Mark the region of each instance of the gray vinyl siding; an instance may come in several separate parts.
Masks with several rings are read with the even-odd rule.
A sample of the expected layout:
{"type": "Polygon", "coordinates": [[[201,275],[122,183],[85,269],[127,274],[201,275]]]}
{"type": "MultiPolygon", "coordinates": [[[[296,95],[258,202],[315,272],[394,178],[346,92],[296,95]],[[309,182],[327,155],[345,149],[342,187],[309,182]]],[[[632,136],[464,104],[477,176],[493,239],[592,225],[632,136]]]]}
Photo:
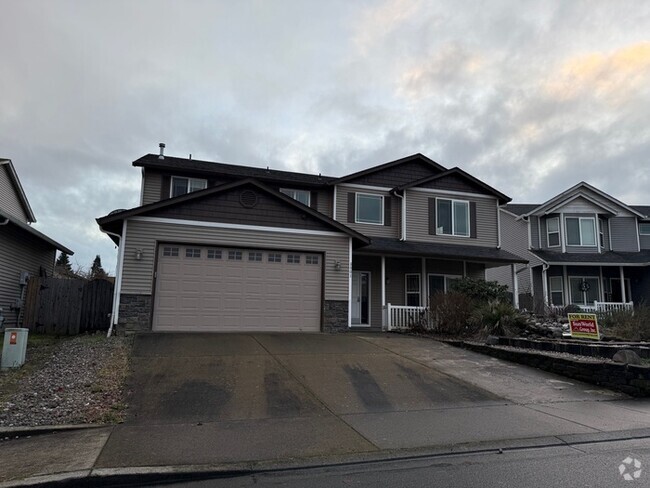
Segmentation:
{"type": "Polygon", "coordinates": [[[0,165],[0,209],[6,212],[24,222],[28,222],[28,216],[20,199],[18,192],[9,176],[8,164],[0,165]]]}
{"type": "Polygon", "coordinates": [[[350,183],[372,186],[380,186],[392,188],[399,186],[440,173],[440,170],[425,162],[416,160],[399,164],[399,165],[360,176],[347,182],[350,183]]]}
{"type": "Polygon", "coordinates": [[[156,242],[190,243],[195,244],[305,251],[324,252],[324,272],[325,276],[324,291],[324,300],[348,300],[348,284],[349,236],[332,236],[297,234],[277,232],[264,232],[257,230],[250,231],[209,227],[129,220],[127,224],[127,233],[125,244],[124,262],[121,293],[151,295],[156,247],[156,242]],[[141,249],[143,253],[140,262],[135,259],[136,249],[141,249]],[[335,270],[335,264],[338,260],[341,264],[341,270],[335,270]]]}
{"type": "Polygon", "coordinates": [[[637,232],[638,232],[637,223],[637,219],[634,217],[614,217],[610,219],[610,227],[612,235],[612,250],[620,252],[634,252],[638,251],[637,232]]]}
{"type": "Polygon", "coordinates": [[[316,208],[317,211],[331,218],[332,216],[332,204],[333,190],[325,190],[323,191],[318,191],[318,194],[316,208]]]}
{"type": "Polygon", "coordinates": [[[490,247],[496,247],[498,243],[497,234],[497,200],[490,198],[475,198],[464,196],[451,196],[447,194],[442,194],[413,190],[407,190],[406,194],[407,218],[407,240],[490,247]],[[429,198],[452,198],[476,203],[476,224],[477,238],[438,235],[429,235],[429,198]]]}
{"type": "MultiPolygon", "coordinates": [[[[540,236],[539,221],[539,217],[535,216],[529,216],[530,234],[530,246],[532,249],[536,249],[540,248],[540,236]]],[[[502,240],[503,238],[503,232],[502,234],[502,240]]]]}
{"type": "Polygon", "coordinates": [[[352,188],[341,186],[337,186],[336,220],[353,229],[367,236],[388,237],[399,238],[399,221],[398,217],[401,207],[401,201],[397,198],[392,196],[386,191],[371,190],[352,188]],[[392,198],[391,203],[391,226],[348,222],[348,193],[362,193],[376,195],[381,195],[392,198]]]}
{"type": "MultiPolygon", "coordinates": [[[[583,198],[579,197],[562,207],[562,211],[566,214],[588,214],[593,215],[604,211],[602,208],[583,198]]],[[[611,203],[607,206],[611,207],[611,203]]]]}
{"type": "Polygon", "coordinates": [[[20,272],[26,271],[33,276],[39,277],[40,268],[43,267],[50,276],[53,272],[56,251],[49,245],[12,225],[0,226],[0,305],[3,309],[3,314],[5,318],[5,327],[14,327],[18,325],[16,312],[10,311],[10,307],[16,299],[21,298],[21,289],[19,285],[20,272]]]}
{"type": "Polygon", "coordinates": [[[156,202],[161,200],[162,182],[162,174],[157,172],[151,171],[145,169],[143,177],[144,178],[143,193],[143,205],[156,202]]]}

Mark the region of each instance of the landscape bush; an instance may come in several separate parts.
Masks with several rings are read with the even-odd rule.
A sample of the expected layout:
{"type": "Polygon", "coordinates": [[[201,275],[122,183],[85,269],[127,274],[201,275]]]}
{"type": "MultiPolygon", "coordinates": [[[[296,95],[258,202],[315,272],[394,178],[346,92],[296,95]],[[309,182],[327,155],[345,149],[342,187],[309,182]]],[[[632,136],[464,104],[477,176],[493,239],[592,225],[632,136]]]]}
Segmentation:
{"type": "Polygon", "coordinates": [[[471,299],[479,303],[484,303],[492,301],[509,302],[508,286],[502,285],[495,281],[487,281],[480,279],[473,279],[467,277],[452,281],[450,285],[451,290],[465,295],[471,299]]]}
{"type": "Polygon", "coordinates": [[[431,305],[429,310],[430,320],[433,325],[433,331],[443,335],[462,336],[473,335],[476,331],[470,328],[469,319],[475,307],[475,301],[463,293],[455,291],[451,291],[447,293],[440,292],[433,295],[430,301],[431,305]]]}
{"type": "Polygon", "coordinates": [[[644,304],[633,310],[620,310],[602,315],[599,319],[599,323],[601,335],[631,341],[650,341],[650,307],[644,304]]]}
{"type": "Polygon", "coordinates": [[[470,328],[474,329],[482,336],[494,335],[503,336],[511,336],[515,335],[526,327],[527,322],[526,317],[517,310],[511,304],[495,300],[484,303],[474,309],[469,318],[469,322],[470,328]]]}

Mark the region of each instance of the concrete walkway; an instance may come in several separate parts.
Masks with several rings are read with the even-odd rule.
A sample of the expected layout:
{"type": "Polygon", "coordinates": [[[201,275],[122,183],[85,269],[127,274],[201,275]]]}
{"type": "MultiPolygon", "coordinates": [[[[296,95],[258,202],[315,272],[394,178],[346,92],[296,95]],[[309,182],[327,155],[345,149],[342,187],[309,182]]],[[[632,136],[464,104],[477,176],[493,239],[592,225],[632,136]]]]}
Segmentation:
{"type": "Polygon", "coordinates": [[[533,445],[592,436],[597,439],[612,432],[650,428],[650,402],[616,393],[422,338],[392,335],[276,335],[252,334],[210,335],[150,334],[135,338],[129,420],[125,424],[113,427],[17,439],[0,443],[0,455],[5,463],[0,479],[6,481],[45,474],[75,472],[80,476],[125,468],[183,466],[208,468],[298,462],[321,462],[325,459],[394,455],[425,449],[449,450],[481,445],[533,445]],[[48,450],[47,462],[33,453],[48,450]]]}

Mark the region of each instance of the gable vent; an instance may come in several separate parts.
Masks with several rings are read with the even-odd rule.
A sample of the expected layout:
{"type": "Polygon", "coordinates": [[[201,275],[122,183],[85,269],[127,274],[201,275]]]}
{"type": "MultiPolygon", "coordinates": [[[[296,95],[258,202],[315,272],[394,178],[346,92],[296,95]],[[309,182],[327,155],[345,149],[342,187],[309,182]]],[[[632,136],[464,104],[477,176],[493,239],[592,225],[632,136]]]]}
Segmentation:
{"type": "Polygon", "coordinates": [[[245,190],[240,193],[240,203],[243,207],[248,208],[252,208],[256,206],[258,202],[258,195],[254,191],[250,190],[245,190]]]}

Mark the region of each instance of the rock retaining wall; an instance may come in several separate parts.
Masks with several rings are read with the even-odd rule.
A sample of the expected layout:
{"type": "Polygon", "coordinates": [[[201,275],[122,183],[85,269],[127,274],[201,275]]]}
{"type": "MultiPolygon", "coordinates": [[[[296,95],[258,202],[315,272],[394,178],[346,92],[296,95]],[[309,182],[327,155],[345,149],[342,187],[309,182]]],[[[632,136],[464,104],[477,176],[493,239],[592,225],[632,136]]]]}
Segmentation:
{"type": "Polygon", "coordinates": [[[463,341],[445,341],[451,345],[467,349],[502,359],[530,366],[588,383],[594,384],[622,392],[637,397],[650,397],[650,366],[644,366],[626,365],[608,362],[582,361],[562,358],[531,351],[515,351],[481,344],[471,343],[463,341]]]}

